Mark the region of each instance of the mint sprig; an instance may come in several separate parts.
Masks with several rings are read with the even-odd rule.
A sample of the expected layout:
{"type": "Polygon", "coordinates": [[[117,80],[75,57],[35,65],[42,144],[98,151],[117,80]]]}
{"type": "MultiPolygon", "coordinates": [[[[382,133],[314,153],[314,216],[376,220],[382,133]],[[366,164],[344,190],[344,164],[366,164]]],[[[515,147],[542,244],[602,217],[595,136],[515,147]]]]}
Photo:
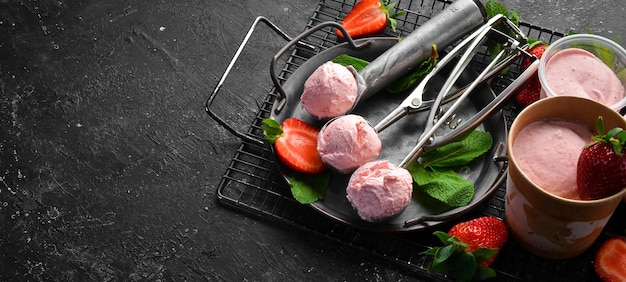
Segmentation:
{"type": "Polygon", "coordinates": [[[482,155],[488,151],[493,145],[493,139],[489,132],[474,130],[466,137],[458,141],[452,142],[432,151],[427,152],[422,155],[423,166],[428,167],[434,170],[438,170],[457,167],[467,164],[477,157],[482,155]]]}
{"type": "Polygon", "coordinates": [[[414,162],[407,168],[419,188],[429,196],[450,207],[457,207],[464,206],[470,203],[474,196],[475,188],[474,184],[460,176],[454,169],[468,164],[475,159],[485,153],[492,147],[493,141],[491,134],[484,131],[474,130],[466,137],[458,141],[449,143],[435,150],[423,154],[419,162],[414,162]]]}
{"type": "Polygon", "coordinates": [[[427,195],[450,207],[458,207],[467,205],[474,198],[474,184],[458,175],[456,172],[451,169],[440,171],[435,171],[425,168],[419,162],[415,162],[410,165],[408,169],[418,187],[427,195]]]}
{"type": "MultiPolygon", "coordinates": [[[[501,3],[493,0],[489,0],[485,5],[485,7],[487,14],[487,18],[491,18],[499,14],[506,16],[513,24],[519,26],[520,16],[519,12],[515,11],[509,11],[509,9],[501,3]]],[[[489,39],[486,43],[487,49],[489,54],[491,58],[495,58],[502,49],[502,45],[493,40],[489,39]]],[[[503,75],[509,72],[510,66],[509,66],[502,70],[503,75]]]]}
{"type": "Polygon", "coordinates": [[[357,72],[360,71],[368,65],[370,64],[370,62],[356,57],[345,54],[342,54],[332,59],[331,61],[338,64],[345,66],[352,66],[357,72]]]}

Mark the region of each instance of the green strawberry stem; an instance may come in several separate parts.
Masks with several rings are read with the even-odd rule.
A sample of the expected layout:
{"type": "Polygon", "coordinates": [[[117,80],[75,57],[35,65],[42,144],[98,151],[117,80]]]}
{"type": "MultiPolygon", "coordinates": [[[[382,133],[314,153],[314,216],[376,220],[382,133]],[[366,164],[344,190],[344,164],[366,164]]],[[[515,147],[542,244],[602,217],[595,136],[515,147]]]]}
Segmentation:
{"type": "Polygon", "coordinates": [[[622,150],[626,142],[626,132],[621,128],[617,127],[612,129],[605,134],[605,127],[603,117],[599,116],[596,121],[596,130],[598,135],[592,137],[593,142],[588,145],[589,146],[596,144],[600,142],[604,142],[611,145],[614,151],[617,156],[622,156],[622,150]]]}
{"type": "Polygon", "coordinates": [[[494,255],[498,250],[498,248],[479,248],[470,253],[466,251],[468,246],[456,237],[441,231],[436,231],[432,233],[444,244],[440,247],[433,247],[421,253],[425,255],[433,256],[433,260],[428,266],[427,272],[432,273],[438,273],[450,270],[456,281],[462,281],[483,280],[497,276],[495,271],[489,267],[477,264],[477,261],[487,260],[494,255]]]}
{"type": "Polygon", "coordinates": [[[267,118],[262,120],[263,124],[261,127],[263,131],[263,133],[266,139],[269,143],[274,144],[276,140],[282,136],[283,136],[283,131],[280,123],[279,123],[275,120],[271,118],[267,118]]]}

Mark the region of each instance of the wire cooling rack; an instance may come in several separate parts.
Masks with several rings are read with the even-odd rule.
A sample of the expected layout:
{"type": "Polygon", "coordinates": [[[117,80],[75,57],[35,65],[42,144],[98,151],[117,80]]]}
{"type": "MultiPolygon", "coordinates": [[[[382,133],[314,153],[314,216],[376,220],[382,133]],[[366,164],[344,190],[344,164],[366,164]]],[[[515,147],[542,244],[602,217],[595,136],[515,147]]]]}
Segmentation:
{"type": "MultiPolygon", "coordinates": [[[[435,281],[447,281],[446,275],[431,275],[426,272],[426,267],[429,262],[429,258],[419,254],[437,242],[430,230],[412,233],[392,234],[365,231],[336,222],[322,215],[305,205],[301,205],[292,198],[289,187],[277,170],[273,153],[268,145],[244,141],[238,148],[218,186],[218,202],[254,217],[283,223],[346,245],[378,258],[419,277],[435,281]]],[[[502,249],[494,267],[498,274],[497,281],[528,281],[534,279],[554,281],[593,281],[598,279],[593,271],[593,255],[597,249],[599,242],[587,252],[573,259],[558,261],[548,260],[531,255],[518,246],[514,240],[510,240],[502,249]]],[[[390,36],[405,36],[452,2],[436,0],[396,0],[396,9],[406,12],[397,21],[397,32],[392,32],[389,28],[384,32],[390,36]]],[[[310,48],[296,47],[284,61],[284,66],[279,74],[279,81],[284,82],[295,69],[309,58],[337,44],[337,37],[329,27],[314,33],[304,40],[310,48]]],[[[354,6],[356,0],[322,0],[315,10],[306,26],[307,29],[326,21],[340,21],[354,6]]],[[[270,89],[255,119],[245,134],[259,138],[263,135],[260,129],[261,119],[269,117],[276,95],[274,89],[270,89]]],[[[503,219],[505,188],[503,184],[476,213],[492,215],[503,219]]],[[[520,27],[529,37],[551,42],[565,35],[527,23],[521,23],[520,27]]],[[[491,86],[498,94],[515,79],[519,73],[519,64],[514,64],[507,75],[497,77],[491,86]]],[[[519,109],[513,103],[505,108],[504,113],[509,126],[519,109]]],[[[479,69],[484,63],[476,58],[471,64],[479,69]]],[[[440,226],[441,230],[447,226],[440,226]]]]}

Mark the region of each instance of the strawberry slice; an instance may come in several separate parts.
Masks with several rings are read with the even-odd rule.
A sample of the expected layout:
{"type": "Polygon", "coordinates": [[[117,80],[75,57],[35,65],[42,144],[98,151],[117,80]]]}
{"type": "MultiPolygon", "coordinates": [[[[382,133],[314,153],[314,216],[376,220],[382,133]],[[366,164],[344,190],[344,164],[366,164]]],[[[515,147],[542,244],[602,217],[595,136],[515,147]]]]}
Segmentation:
{"type": "Polygon", "coordinates": [[[594,265],[595,271],[603,281],[608,282],[626,281],[626,239],[619,237],[613,237],[604,242],[596,254],[594,265]]]}
{"type": "Polygon", "coordinates": [[[626,142],[626,132],[619,128],[614,128],[605,134],[604,123],[601,115],[597,120],[596,125],[597,135],[592,137],[592,143],[588,144],[582,151],[579,157],[577,167],[577,186],[581,199],[586,200],[600,199],[617,193],[626,187],[626,149],[624,146],[626,142]]]}
{"type": "Polygon", "coordinates": [[[288,118],[281,124],[274,120],[269,118],[263,120],[262,128],[267,141],[273,144],[277,155],[282,162],[292,169],[299,172],[311,174],[320,173],[326,169],[317,151],[317,140],[319,133],[319,129],[297,118],[288,118]]]}
{"type": "MultiPolygon", "coordinates": [[[[352,38],[360,37],[377,34],[383,31],[389,23],[395,33],[397,24],[395,18],[404,13],[402,12],[396,13],[392,15],[389,14],[389,10],[394,9],[395,3],[389,3],[388,0],[360,0],[340,23],[352,38]]],[[[340,38],[345,38],[344,34],[339,29],[335,29],[337,34],[340,38]]]]}

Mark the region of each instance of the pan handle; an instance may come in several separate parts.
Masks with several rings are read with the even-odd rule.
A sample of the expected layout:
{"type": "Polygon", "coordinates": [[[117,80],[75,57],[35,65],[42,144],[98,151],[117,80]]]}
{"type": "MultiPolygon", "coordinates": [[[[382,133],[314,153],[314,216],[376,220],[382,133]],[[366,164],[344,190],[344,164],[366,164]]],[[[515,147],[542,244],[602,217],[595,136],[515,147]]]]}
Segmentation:
{"type": "MultiPolygon", "coordinates": [[[[226,121],[213,111],[211,107],[214,100],[217,95],[235,63],[246,45],[258,24],[262,22],[287,41],[292,41],[291,37],[289,36],[268,19],[262,16],[258,16],[254,21],[245,36],[223,74],[207,100],[205,106],[205,110],[209,116],[213,118],[217,122],[234,135],[242,139],[252,143],[263,144],[263,140],[256,138],[250,136],[237,130],[226,121]]],[[[307,46],[309,45],[297,41],[296,43],[307,46]]]]}
{"type": "Polygon", "coordinates": [[[345,38],[350,47],[354,49],[360,49],[369,46],[371,43],[368,39],[358,45],[350,36],[343,26],[336,22],[330,21],[323,22],[307,30],[292,40],[276,53],[271,62],[270,69],[270,76],[279,95],[276,102],[278,103],[275,108],[275,112],[278,113],[283,109],[286,103],[287,96],[275,72],[275,66],[278,60],[295,44],[319,30],[325,27],[330,26],[339,29],[342,33],[346,35],[345,38]]]}

